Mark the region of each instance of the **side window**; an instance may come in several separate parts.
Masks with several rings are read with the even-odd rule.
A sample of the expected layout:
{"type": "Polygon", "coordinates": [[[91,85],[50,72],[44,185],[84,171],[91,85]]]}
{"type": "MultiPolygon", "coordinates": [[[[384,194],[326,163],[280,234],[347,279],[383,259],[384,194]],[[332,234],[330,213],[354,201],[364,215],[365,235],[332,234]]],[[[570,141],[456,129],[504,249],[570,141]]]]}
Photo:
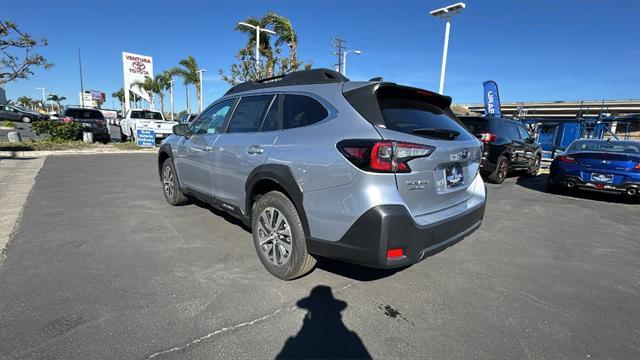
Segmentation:
{"type": "Polygon", "coordinates": [[[202,114],[197,120],[190,124],[189,128],[192,134],[212,134],[219,133],[226,116],[236,99],[229,99],[211,107],[202,114]]]}
{"type": "Polygon", "coordinates": [[[234,112],[230,121],[227,131],[227,133],[254,132],[258,132],[268,107],[273,99],[274,95],[259,95],[257,96],[249,96],[241,98],[241,99],[234,112]]]}
{"type": "Polygon", "coordinates": [[[531,136],[527,130],[523,127],[521,126],[517,126],[518,131],[522,140],[526,140],[530,138],[531,136]]]}
{"type": "Polygon", "coordinates": [[[507,122],[504,123],[505,126],[507,138],[511,140],[516,140],[520,139],[520,137],[518,133],[517,126],[511,123],[507,122]]]}
{"type": "Polygon", "coordinates": [[[284,114],[283,115],[283,129],[288,129],[306,126],[316,123],[324,119],[328,116],[327,110],[317,101],[311,97],[300,95],[285,95],[283,105],[284,114]]]}
{"type": "Polygon", "coordinates": [[[270,107],[262,124],[261,131],[272,131],[280,129],[278,123],[279,101],[280,99],[277,96],[272,103],[270,107]]]}

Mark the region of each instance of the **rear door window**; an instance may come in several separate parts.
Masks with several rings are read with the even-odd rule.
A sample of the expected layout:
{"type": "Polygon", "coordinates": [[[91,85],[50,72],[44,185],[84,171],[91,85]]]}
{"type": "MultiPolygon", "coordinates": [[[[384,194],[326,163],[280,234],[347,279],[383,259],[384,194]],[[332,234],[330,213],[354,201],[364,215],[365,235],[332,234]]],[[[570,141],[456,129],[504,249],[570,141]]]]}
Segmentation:
{"type": "Polygon", "coordinates": [[[518,131],[521,139],[524,140],[526,140],[530,138],[531,137],[528,131],[522,126],[519,126],[518,124],[517,129],[518,131]]]}
{"type": "Polygon", "coordinates": [[[258,96],[248,96],[242,98],[234,111],[227,130],[228,133],[249,132],[256,132],[260,130],[260,127],[270,104],[274,97],[274,95],[260,95],[258,96]]]}
{"type": "Polygon", "coordinates": [[[78,119],[104,119],[103,113],[97,110],[89,109],[68,109],[65,113],[66,116],[72,117],[78,119]]]}
{"type": "Polygon", "coordinates": [[[460,124],[454,119],[444,112],[441,108],[422,100],[402,97],[379,97],[379,104],[385,124],[388,129],[415,135],[450,140],[468,140],[472,138],[464,126],[460,124]]]}
{"type": "Polygon", "coordinates": [[[328,116],[328,111],[316,100],[308,96],[300,95],[285,95],[283,105],[283,128],[288,129],[306,126],[316,123],[324,119],[328,116]]]}

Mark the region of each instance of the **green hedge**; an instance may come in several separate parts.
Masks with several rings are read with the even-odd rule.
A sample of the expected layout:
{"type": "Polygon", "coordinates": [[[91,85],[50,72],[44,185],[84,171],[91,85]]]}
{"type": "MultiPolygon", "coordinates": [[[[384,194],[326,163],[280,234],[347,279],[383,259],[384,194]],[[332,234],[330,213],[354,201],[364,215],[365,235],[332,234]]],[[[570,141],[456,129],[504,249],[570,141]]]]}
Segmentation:
{"type": "Polygon", "coordinates": [[[48,140],[56,142],[60,142],[78,140],[82,140],[82,124],[78,122],[43,121],[32,123],[32,131],[37,135],[45,135],[48,140]]]}

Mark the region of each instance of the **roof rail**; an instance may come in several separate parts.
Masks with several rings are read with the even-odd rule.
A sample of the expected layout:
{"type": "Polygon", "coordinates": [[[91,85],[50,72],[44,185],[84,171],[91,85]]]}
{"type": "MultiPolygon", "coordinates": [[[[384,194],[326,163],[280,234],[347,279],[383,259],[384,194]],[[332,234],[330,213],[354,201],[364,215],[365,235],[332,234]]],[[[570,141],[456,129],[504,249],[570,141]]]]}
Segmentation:
{"type": "Polygon", "coordinates": [[[287,74],[270,77],[254,81],[249,81],[238,84],[234,86],[225,93],[225,95],[252,90],[264,88],[293,85],[321,84],[326,83],[338,83],[350,81],[350,80],[338,72],[325,68],[321,68],[319,69],[315,69],[298,71],[287,74]]]}

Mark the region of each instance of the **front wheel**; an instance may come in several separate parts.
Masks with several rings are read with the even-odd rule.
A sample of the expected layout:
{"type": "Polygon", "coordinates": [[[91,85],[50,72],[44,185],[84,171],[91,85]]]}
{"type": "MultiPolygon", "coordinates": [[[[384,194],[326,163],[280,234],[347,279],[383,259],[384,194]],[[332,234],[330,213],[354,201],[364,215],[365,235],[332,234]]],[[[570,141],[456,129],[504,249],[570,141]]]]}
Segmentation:
{"type": "Polygon", "coordinates": [[[31,122],[31,118],[28,116],[23,116],[21,119],[23,123],[29,123],[31,122]]]}
{"type": "Polygon", "coordinates": [[[129,139],[130,141],[135,143],[136,141],[135,136],[133,130],[134,129],[130,129],[130,134],[129,139]]]}
{"type": "Polygon", "coordinates": [[[120,130],[120,138],[121,142],[123,142],[127,141],[127,137],[122,130],[121,128],[120,130]]]}
{"type": "Polygon", "coordinates": [[[166,201],[170,204],[174,206],[185,205],[188,201],[188,199],[180,189],[178,185],[178,181],[174,166],[171,158],[167,158],[164,162],[162,166],[162,179],[163,191],[166,201]]]}
{"type": "Polygon", "coordinates": [[[272,191],[259,198],[252,209],[252,230],[255,248],[264,267],[273,275],[283,280],[289,280],[297,278],[306,274],[312,270],[316,263],[316,259],[308,253],[305,235],[299,215],[294,205],[282,192],[272,191]]]}
{"type": "Polygon", "coordinates": [[[541,163],[541,158],[540,156],[536,156],[536,157],[533,164],[531,166],[526,175],[532,177],[534,177],[538,175],[540,169],[541,163]]]}

